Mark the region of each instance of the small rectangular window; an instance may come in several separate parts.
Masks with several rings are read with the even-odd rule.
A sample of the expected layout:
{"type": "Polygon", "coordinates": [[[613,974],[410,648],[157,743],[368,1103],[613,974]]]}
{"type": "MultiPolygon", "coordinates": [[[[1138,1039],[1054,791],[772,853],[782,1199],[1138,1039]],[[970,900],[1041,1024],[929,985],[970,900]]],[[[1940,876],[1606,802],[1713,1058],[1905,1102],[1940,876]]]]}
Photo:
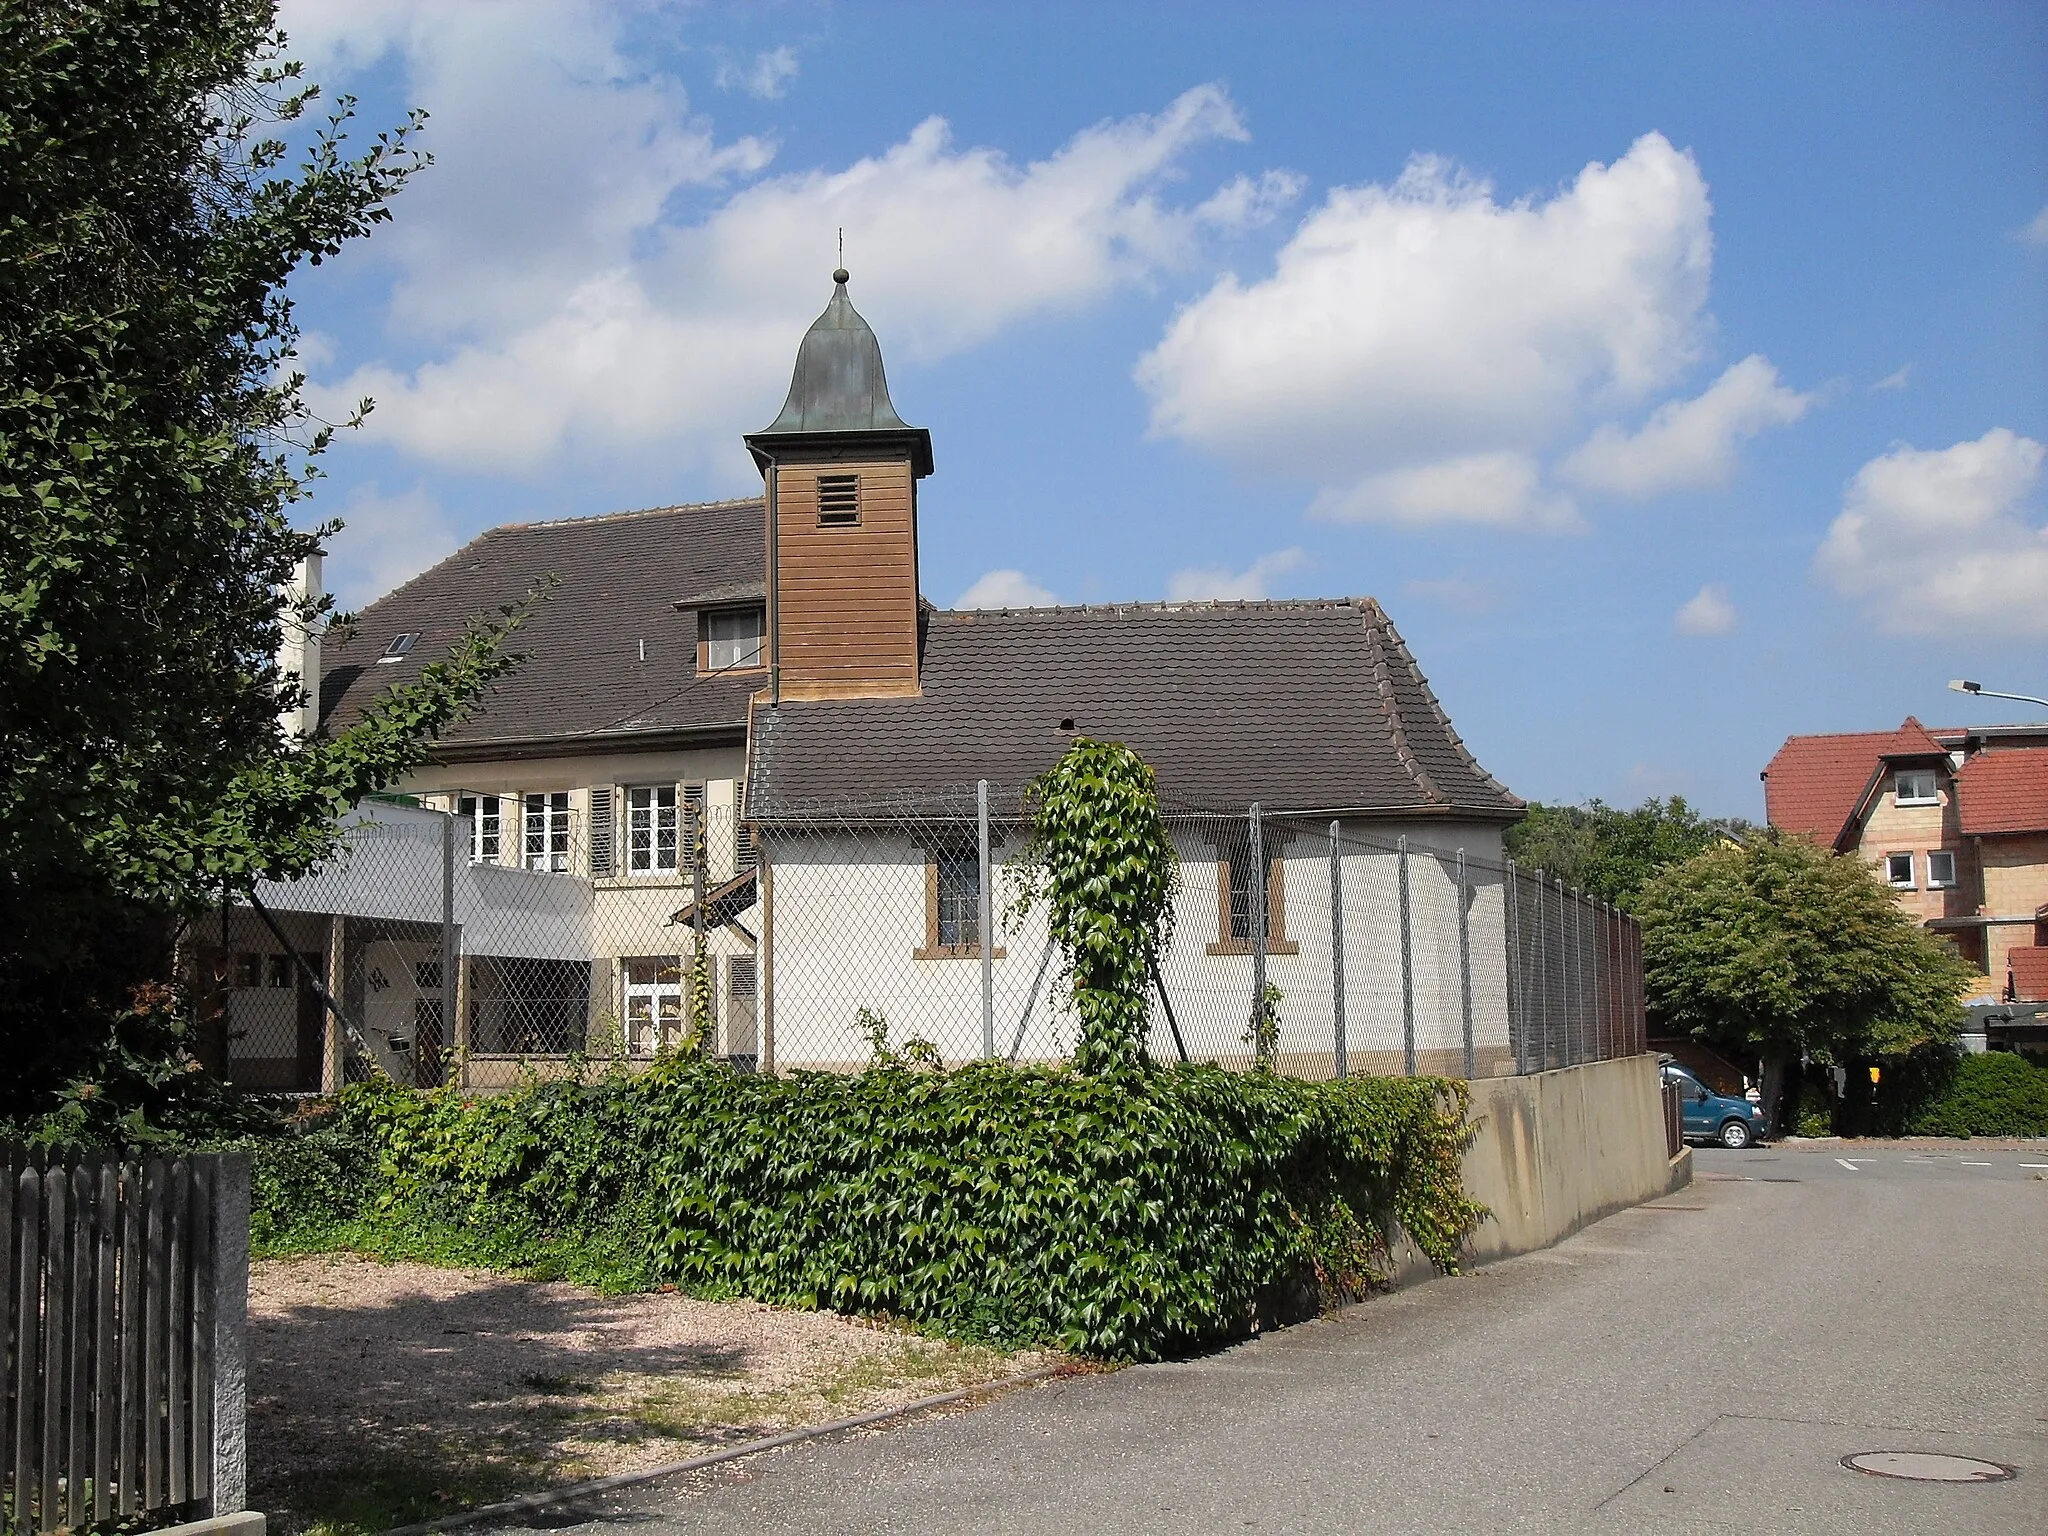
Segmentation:
{"type": "Polygon", "coordinates": [[[632,1056],[649,1057],[665,1046],[675,1044],[682,1037],[684,1006],[683,966],[680,957],[627,958],[623,965],[623,1004],[627,1050],[632,1056]]]}
{"type": "Polygon", "coordinates": [[[1936,850],[1928,853],[1928,887],[1933,888],[1947,888],[1956,885],[1955,854],[1951,851],[1936,850]]]}
{"type": "Polygon", "coordinates": [[[1933,770],[1900,771],[1895,778],[1895,803],[1901,805],[1933,805],[1939,803],[1936,775],[1933,770]]]}
{"type": "Polygon", "coordinates": [[[636,787],[627,790],[628,852],[628,872],[632,874],[673,874],[678,870],[679,830],[678,795],[675,785],[636,787]]]}
{"type": "Polygon", "coordinates": [[[459,797],[457,815],[471,820],[472,862],[490,864],[499,863],[503,828],[502,797],[494,795],[459,797]]]}
{"type": "Polygon", "coordinates": [[[817,483],[819,525],[825,527],[859,526],[860,520],[859,476],[851,474],[819,475],[817,483]]]}
{"type": "Polygon", "coordinates": [[[378,659],[379,664],[395,663],[405,658],[409,653],[419,637],[419,632],[403,632],[394,636],[387,646],[386,650],[378,659]]]}
{"type": "Polygon", "coordinates": [[[706,671],[716,672],[761,666],[765,625],[764,608],[752,607],[711,613],[705,620],[706,671]]]}
{"type": "Polygon", "coordinates": [[[272,954],[267,957],[267,978],[268,986],[273,989],[287,989],[294,985],[294,966],[291,956],[287,954],[272,954]]]}
{"type": "Polygon", "coordinates": [[[1886,860],[1886,872],[1889,883],[1895,887],[1910,888],[1915,887],[1914,868],[1914,855],[1910,852],[1887,853],[1886,860]]]}
{"type": "Polygon", "coordinates": [[[942,949],[979,947],[981,940],[981,914],[978,853],[947,851],[934,855],[937,872],[937,942],[942,949]]]}
{"type": "Polygon", "coordinates": [[[526,869],[554,872],[568,872],[570,856],[570,821],[569,796],[567,792],[527,793],[524,804],[524,838],[523,861],[526,869]]]}

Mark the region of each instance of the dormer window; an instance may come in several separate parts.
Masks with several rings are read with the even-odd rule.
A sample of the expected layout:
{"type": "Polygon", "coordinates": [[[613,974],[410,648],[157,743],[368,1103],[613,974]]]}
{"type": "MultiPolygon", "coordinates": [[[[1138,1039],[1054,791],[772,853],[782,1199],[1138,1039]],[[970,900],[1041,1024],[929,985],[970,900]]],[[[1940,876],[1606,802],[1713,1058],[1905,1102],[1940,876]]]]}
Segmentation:
{"type": "Polygon", "coordinates": [[[759,606],[709,612],[703,620],[702,671],[712,673],[761,667],[763,663],[763,642],[765,631],[765,610],[759,606]]]}
{"type": "Polygon", "coordinates": [[[419,637],[419,632],[403,632],[396,635],[390,642],[385,651],[378,659],[378,664],[396,663],[407,656],[419,637]]]}
{"type": "Polygon", "coordinates": [[[818,476],[818,521],[820,527],[854,527],[860,524],[860,477],[856,474],[831,474],[818,476]]]}
{"type": "Polygon", "coordinates": [[[1902,806],[1917,805],[1936,805],[1940,804],[1935,771],[1930,769],[1899,771],[1895,777],[1895,803],[1902,806]]]}

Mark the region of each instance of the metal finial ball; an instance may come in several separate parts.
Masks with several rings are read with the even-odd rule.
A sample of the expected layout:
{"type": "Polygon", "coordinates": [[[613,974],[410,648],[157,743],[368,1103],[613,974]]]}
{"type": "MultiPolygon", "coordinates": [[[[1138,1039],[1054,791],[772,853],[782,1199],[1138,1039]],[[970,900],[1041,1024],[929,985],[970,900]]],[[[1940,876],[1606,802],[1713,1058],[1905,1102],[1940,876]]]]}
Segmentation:
{"type": "Polygon", "coordinates": [[[846,284],[850,278],[850,273],[842,266],[833,271],[832,278],[835,284],[846,284]]]}

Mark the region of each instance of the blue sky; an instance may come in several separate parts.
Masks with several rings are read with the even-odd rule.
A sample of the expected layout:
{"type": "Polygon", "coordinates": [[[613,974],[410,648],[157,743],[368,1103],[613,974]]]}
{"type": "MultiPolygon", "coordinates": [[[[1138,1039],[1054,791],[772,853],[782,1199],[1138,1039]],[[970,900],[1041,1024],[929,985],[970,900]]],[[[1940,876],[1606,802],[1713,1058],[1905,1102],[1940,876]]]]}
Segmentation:
{"type": "Polygon", "coordinates": [[[738,437],[776,414],[800,333],[823,304],[842,226],[855,301],[881,335],[898,410],[933,431],[938,468],[921,501],[922,584],[934,602],[1371,594],[1383,601],[1479,758],[1521,795],[1553,801],[1682,793],[1711,812],[1761,816],[1758,771],[1786,733],[2026,718],[2025,709],[1946,693],[1947,678],[2048,693],[2048,9],[2015,5],[697,6],[293,0],[281,20],[317,80],[357,95],[365,130],[425,106],[435,158],[370,242],[295,282],[313,401],[329,415],[367,393],[380,407],[332,450],[309,516],[342,516],[328,577],[345,602],[366,602],[491,524],[744,494],[759,486],[738,437]]]}

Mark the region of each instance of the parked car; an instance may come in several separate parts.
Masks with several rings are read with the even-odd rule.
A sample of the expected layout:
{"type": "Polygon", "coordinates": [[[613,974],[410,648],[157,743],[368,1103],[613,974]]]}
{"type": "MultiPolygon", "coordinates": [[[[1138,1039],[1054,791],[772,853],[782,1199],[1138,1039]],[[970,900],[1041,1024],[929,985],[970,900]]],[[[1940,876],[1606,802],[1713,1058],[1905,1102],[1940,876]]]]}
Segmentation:
{"type": "Polygon", "coordinates": [[[1664,1083],[1678,1086],[1682,1117],[1682,1135],[1689,1141],[1711,1141],[1738,1151],[1765,1140],[1768,1129],[1765,1113],[1759,1104],[1714,1092],[1688,1070],[1672,1061],[1665,1061],[1660,1069],[1664,1083]]]}

